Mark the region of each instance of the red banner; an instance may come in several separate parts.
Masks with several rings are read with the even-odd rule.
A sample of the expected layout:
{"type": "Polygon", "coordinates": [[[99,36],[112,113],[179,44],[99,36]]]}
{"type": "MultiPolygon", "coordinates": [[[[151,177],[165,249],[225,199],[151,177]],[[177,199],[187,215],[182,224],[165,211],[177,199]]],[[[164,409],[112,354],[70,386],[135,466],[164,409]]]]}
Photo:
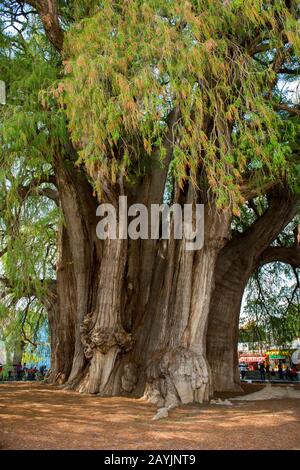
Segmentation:
{"type": "Polygon", "coordinates": [[[258,362],[256,363],[264,362],[266,360],[266,356],[242,356],[239,358],[239,362],[242,363],[251,363],[258,362]]]}

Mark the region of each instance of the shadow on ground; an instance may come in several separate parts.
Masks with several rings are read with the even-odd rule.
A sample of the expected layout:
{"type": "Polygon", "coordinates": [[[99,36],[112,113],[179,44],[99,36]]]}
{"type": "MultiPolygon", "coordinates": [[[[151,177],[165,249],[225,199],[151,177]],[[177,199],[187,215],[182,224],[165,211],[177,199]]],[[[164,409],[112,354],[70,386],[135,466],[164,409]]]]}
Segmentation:
{"type": "MultiPolygon", "coordinates": [[[[104,398],[80,394],[37,383],[10,383],[0,385],[0,449],[195,449],[300,449],[300,400],[268,400],[260,402],[233,402],[233,406],[195,405],[185,406],[171,411],[168,419],[157,422],[151,420],[155,413],[155,407],[141,400],[122,398],[104,398]]],[[[261,385],[247,385],[247,393],[262,389],[261,385]]]]}

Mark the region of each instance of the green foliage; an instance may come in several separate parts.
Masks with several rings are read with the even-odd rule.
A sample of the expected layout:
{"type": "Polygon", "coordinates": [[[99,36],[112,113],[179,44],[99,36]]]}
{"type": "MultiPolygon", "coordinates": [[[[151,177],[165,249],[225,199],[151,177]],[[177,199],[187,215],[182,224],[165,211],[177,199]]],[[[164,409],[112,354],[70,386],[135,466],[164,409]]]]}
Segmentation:
{"type": "Polygon", "coordinates": [[[11,369],[11,365],[7,364],[3,366],[2,371],[0,374],[0,380],[7,380],[9,376],[9,372],[11,369]]]}
{"type": "Polygon", "coordinates": [[[265,329],[262,325],[257,325],[257,323],[253,320],[251,320],[245,325],[241,328],[240,327],[239,336],[239,341],[243,343],[250,343],[254,344],[259,343],[266,343],[268,339],[267,337],[267,333],[265,329]]]}
{"type": "Polygon", "coordinates": [[[29,298],[19,298],[12,292],[3,298],[0,307],[0,340],[4,341],[8,355],[12,358],[16,349],[19,349],[22,342],[26,348],[24,351],[32,355],[36,354],[40,355],[41,349],[47,343],[45,334],[41,334],[42,331],[46,332],[48,327],[47,315],[43,306],[38,299],[33,297],[29,298]]]}
{"type": "Polygon", "coordinates": [[[46,280],[55,278],[56,236],[57,226],[60,216],[58,207],[42,193],[46,188],[55,189],[46,179],[53,174],[52,165],[54,156],[58,152],[63,153],[67,138],[66,119],[63,111],[56,106],[56,100],[47,91],[58,78],[61,66],[59,57],[45,37],[39,20],[36,16],[22,17],[23,26],[16,22],[10,27],[9,7],[16,2],[1,2],[0,43],[0,78],[6,82],[7,104],[0,107],[0,247],[1,257],[0,274],[1,292],[0,315],[0,336],[4,338],[7,346],[11,352],[20,340],[36,342],[39,329],[45,326],[46,314],[41,301],[46,291],[46,280]],[[14,28],[20,27],[18,34],[14,28]]]}
{"type": "Polygon", "coordinates": [[[16,51],[12,57],[8,58],[5,53],[6,49],[0,52],[0,63],[1,79],[5,81],[7,88],[7,105],[0,108],[0,120],[1,132],[0,136],[1,154],[0,164],[3,171],[3,165],[11,164],[17,156],[22,157],[26,162],[28,169],[32,165],[37,170],[36,165],[40,166],[46,162],[51,163],[54,154],[66,140],[67,136],[64,111],[55,109],[55,99],[44,98],[46,90],[57,80],[58,68],[44,57],[45,51],[40,51],[31,40],[26,46],[26,50],[16,51]]]}
{"type": "MultiPolygon", "coordinates": [[[[232,205],[236,213],[243,202],[241,186],[245,178],[255,188],[263,187],[264,182],[289,177],[292,185],[296,177],[289,169],[293,137],[298,126],[297,122],[287,124],[286,114],[276,112],[273,107],[277,95],[268,100],[270,91],[276,84],[276,74],[269,64],[273,52],[284,49],[289,61],[291,56],[296,63],[300,48],[298,14],[297,9],[289,10],[284,1],[250,0],[246,2],[234,1],[229,2],[204,0],[190,1],[137,0],[128,2],[103,0],[92,15],[75,24],[65,36],[65,77],[58,86],[57,93],[66,109],[73,141],[80,149],[80,162],[84,162],[93,178],[100,180],[105,177],[114,182],[121,173],[129,178],[140,175],[141,167],[146,172],[151,156],[159,154],[162,161],[165,153],[163,138],[166,128],[166,118],[170,110],[175,107],[179,110],[179,119],[174,127],[176,138],[173,151],[172,169],[180,185],[187,177],[187,167],[192,175],[197,175],[199,168],[204,168],[208,187],[216,194],[218,206],[232,205]],[[259,60],[249,52],[257,40],[268,45],[268,53],[258,54],[259,60]]],[[[77,2],[84,8],[94,2],[77,2]]]]}
{"type": "Polygon", "coordinates": [[[299,271],[281,263],[272,263],[261,268],[249,281],[245,294],[245,305],[241,316],[239,341],[244,342],[257,343],[281,346],[284,347],[289,345],[291,341],[300,336],[300,302],[299,271]]]}

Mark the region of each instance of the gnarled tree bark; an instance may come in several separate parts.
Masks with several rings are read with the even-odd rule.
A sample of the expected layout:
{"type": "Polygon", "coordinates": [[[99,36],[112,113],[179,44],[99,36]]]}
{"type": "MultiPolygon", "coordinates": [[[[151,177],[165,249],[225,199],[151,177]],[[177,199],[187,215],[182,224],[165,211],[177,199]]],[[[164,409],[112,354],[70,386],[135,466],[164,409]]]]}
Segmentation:
{"type": "Polygon", "coordinates": [[[292,220],[299,208],[299,197],[290,195],[285,191],[275,190],[269,196],[269,208],[246,232],[233,238],[223,249],[218,258],[216,268],[216,283],[211,305],[207,336],[207,356],[212,372],[213,390],[218,391],[234,390],[239,388],[240,381],[239,376],[237,347],[238,339],[240,308],[245,287],[251,275],[260,265],[275,261],[284,261],[292,264],[299,262],[299,246],[298,242],[291,248],[274,247],[270,245],[287,224],[292,220]]]}

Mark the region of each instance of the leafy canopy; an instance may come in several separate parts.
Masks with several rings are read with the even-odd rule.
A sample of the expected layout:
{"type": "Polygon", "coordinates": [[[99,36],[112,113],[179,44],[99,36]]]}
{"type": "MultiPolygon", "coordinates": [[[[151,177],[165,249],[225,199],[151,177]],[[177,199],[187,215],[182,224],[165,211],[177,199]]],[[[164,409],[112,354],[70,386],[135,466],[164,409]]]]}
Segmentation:
{"type": "Polygon", "coordinates": [[[65,106],[73,141],[80,150],[80,161],[84,162],[92,176],[98,175],[100,192],[102,177],[115,182],[120,174],[131,180],[146,171],[154,153],[162,162],[166,152],[163,136],[166,130],[168,113],[174,108],[178,110],[178,121],[174,124],[175,139],[173,146],[172,172],[180,184],[191,174],[197,185],[199,167],[208,187],[215,193],[219,207],[231,204],[237,209],[244,200],[243,190],[245,179],[249,186],[262,187],[266,182],[287,178],[295,187],[295,160],[291,149],[298,127],[298,119],[288,122],[286,113],[277,111],[276,106],[281,98],[278,89],[279,80],[288,81],[276,68],[280,56],[282,64],[298,63],[300,44],[297,6],[288,7],[287,2],[280,0],[217,1],[203,0],[152,0],[112,1],[105,0],[96,6],[94,2],[76,2],[86,7],[89,3],[92,15],[77,22],[65,35],[65,76],[55,91],[65,106]]]}

